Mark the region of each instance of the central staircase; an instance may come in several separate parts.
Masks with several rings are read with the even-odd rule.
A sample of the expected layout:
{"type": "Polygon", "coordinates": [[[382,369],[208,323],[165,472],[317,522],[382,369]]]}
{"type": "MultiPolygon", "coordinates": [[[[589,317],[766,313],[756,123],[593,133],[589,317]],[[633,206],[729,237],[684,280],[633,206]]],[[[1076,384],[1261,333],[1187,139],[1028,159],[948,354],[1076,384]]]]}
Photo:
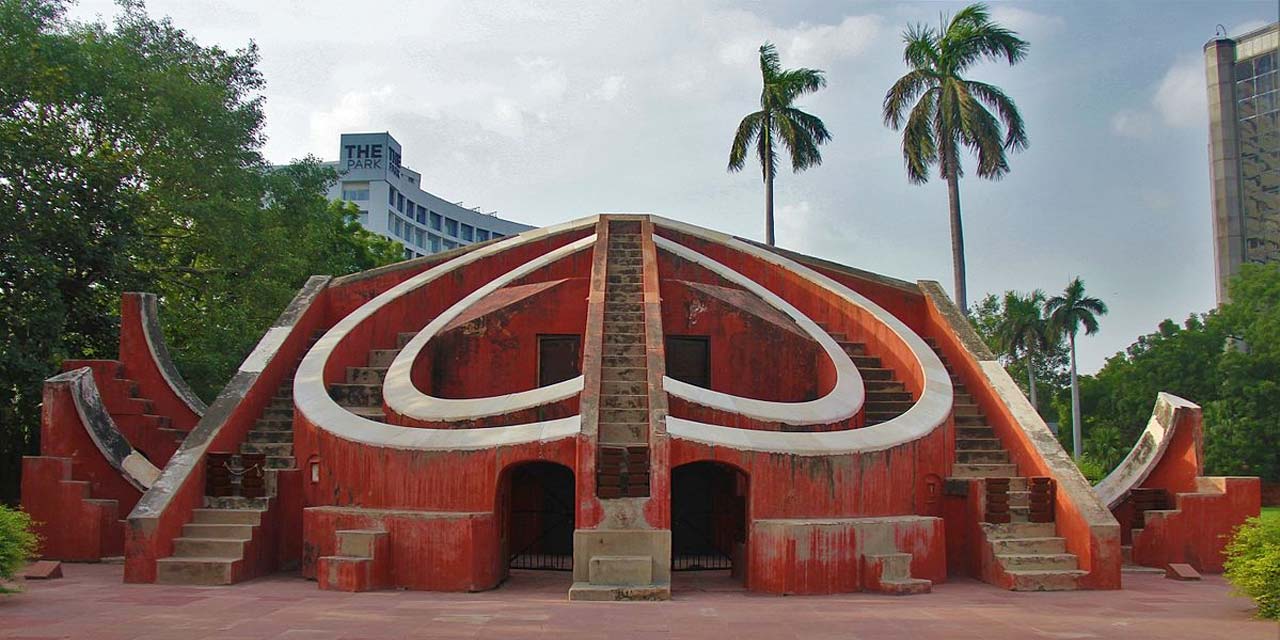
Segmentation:
{"type": "Polygon", "coordinates": [[[605,307],[602,368],[598,428],[599,459],[597,465],[597,493],[600,498],[640,497],[649,496],[649,409],[646,346],[643,300],[643,262],[639,223],[611,223],[606,268],[605,307]]]}
{"type": "Polygon", "coordinates": [[[888,421],[906,412],[915,403],[911,392],[907,390],[903,382],[897,379],[894,369],[884,366],[880,358],[869,354],[865,343],[849,341],[845,333],[833,331],[823,323],[818,323],[820,327],[830,335],[850,358],[862,377],[866,395],[864,409],[865,418],[863,426],[871,426],[888,421]]]}
{"type": "Polygon", "coordinates": [[[329,395],[341,406],[352,413],[373,421],[386,422],[385,412],[383,402],[382,389],[388,369],[400,352],[416,334],[415,332],[402,332],[397,334],[396,349],[374,349],[369,352],[367,366],[359,367],[347,367],[345,382],[329,384],[329,395]]]}
{"type": "Polygon", "coordinates": [[[933,349],[949,373],[953,384],[956,455],[951,474],[953,478],[1005,479],[1008,483],[1008,523],[981,523],[985,539],[998,570],[1010,578],[1012,591],[1045,591],[1076,590],[1078,578],[1087,573],[1079,568],[1078,557],[1066,551],[1066,539],[1058,537],[1055,522],[1030,522],[1030,479],[1021,475],[985,415],[934,340],[926,337],[925,342],[933,349]]]}

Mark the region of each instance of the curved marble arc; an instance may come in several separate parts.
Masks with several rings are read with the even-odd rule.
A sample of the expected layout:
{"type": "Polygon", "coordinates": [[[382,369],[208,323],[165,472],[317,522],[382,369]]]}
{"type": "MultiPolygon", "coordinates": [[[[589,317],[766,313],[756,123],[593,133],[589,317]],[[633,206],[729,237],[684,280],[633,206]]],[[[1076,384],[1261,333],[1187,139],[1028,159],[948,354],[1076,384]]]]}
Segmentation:
{"type": "Polygon", "coordinates": [[[1160,392],[1145,430],[1122,462],[1093,488],[1099,499],[1110,509],[1115,509],[1129,494],[1132,489],[1140,486],[1160,462],[1176,433],[1179,422],[1177,414],[1182,410],[1200,408],[1196,404],[1172,394],[1160,392]]]}
{"type": "Polygon", "coordinates": [[[654,236],[656,247],[702,267],[750,292],[790,317],[821,347],[833,364],[836,372],[836,382],[827,394],[814,400],[799,402],[779,402],[736,396],[689,384],[667,376],[663,377],[663,389],[676,397],[710,408],[737,413],[758,420],[794,425],[829,424],[853,417],[864,404],[865,390],[861,376],[851,359],[831,336],[806,315],[766,288],[711,258],[663,237],[654,236]]]}
{"type": "MultiPolygon", "coordinates": [[[[580,430],[581,418],[576,416],[534,423],[477,429],[428,429],[390,425],[361,417],[338,405],[328,394],[324,379],[324,368],[335,347],[343,341],[351,331],[392,301],[472,263],[505,251],[559,234],[596,225],[597,217],[591,216],[559,225],[529,231],[461,255],[404,281],[377,296],[340,320],[317,341],[300,363],[294,382],[295,408],[315,427],[346,440],[390,448],[421,450],[473,450],[574,437],[580,430]]],[[[542,256],[549,262],[580,249],[568,245],[542,256]]]]}
{"type": "Polygon", "coordinates": [[[425,394],[414,386],[411,377],[413,364],[431,339],[467,309],[495,291],[552,263],[578,252],[591,249],[597,237],[593,234],[542,256],[535,258],[484,285],[440,314],[423,328],[401,351],[388,369],[383,390],[387,406],[396,413],[413,419],[427,421],[462,421],[504,414],[545,405],[576,396],[584,389],[584,379],[582,375],[554,384],[499,396],[459,399],[441,398],[425,394]]]}
{"type": "Polygon", "coordinates": [[[71,397],[82,426],[108,463],[115,469],[135,488],[144,492],[150,488],[160,474],[160,469],[141,453],[134,449],[124,434],[120,432],[102,400],[90,368],[83,367],[48,378],[47,383],[68,383],[71,397]]]}
{"type": "Polygon", "coordinates": [[[167,347],[158,317],[157,295],[150,293],[139,293],[143,333],[151,356],[161,375],[174,394],[198,417],[203,415],[208,406],[190,387],[173,362],[167,347]]]}
{"type": "Polygon", "coordinates": [[[668,416],[667,431],[671,436],[700,443],[752,451],[787,453],[806,456],[834,455],[888,449],[924,437],[946,423],[952,410],[953,390],[949,375],[938,357],[918,335],[897,318],[869,299],[830,278],[785,257],[719,232],[710,231],[654,215],[654,225],[725,246],[794,273],[821,286],[849,304],[860,307],[888,328],[905,344],[916,359],[924,378],[923,389],[918,400],[908,411],[886,422],[858,429],[827,432],[787,432],[752,430],[714,425],[668,416]]]}

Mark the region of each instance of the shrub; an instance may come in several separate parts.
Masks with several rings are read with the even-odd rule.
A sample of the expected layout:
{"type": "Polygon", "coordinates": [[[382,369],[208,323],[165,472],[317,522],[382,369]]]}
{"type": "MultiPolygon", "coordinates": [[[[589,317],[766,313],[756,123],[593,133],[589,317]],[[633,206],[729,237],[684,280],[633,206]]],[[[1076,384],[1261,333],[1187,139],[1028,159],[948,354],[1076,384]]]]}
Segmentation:
{"type": "Polygon", "coordinates": [[[1275,519],[1251,518],[1237,530],[1233,539],[1226,549],[1225,576],[1234,586],[1237,592],[1252,598],[1257,602],[1259,615],[1265,618],[1280,619],[1280,520],[1275,519]]]}
{"type": "Polygon", "coordinates": [[[1104,466],[1092,457],[1086,454],[1076,461],[1076,463],[1083,476],[1092,484],[1096,484],[1107,475],[1108,471],[1104,466]]]}
{"type": "MultiPolygon", "coordinates": [[[[38,548],[38,538],[32,530],[32,522],[29,515],[22,511],[13,509],[0,505],[0,580],[11,580],[17,571],[21,569],[36,552],[38,548]]],[[[5,592],[4,588],[0,586],[0,592],[5,592]]]]}

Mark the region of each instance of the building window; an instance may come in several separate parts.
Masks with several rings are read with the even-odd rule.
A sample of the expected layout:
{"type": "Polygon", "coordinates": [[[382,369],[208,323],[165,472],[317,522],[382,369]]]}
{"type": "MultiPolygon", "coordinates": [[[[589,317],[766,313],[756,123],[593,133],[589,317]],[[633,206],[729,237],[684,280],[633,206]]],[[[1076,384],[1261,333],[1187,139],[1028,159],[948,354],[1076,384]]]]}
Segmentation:
{"type": "Polygon", "coordinates": [[[389,188],[389,200],[388,205],[393,206],[396,204],[398,193],[395,188],[389,188]]]}
{"type": "Polygon", "coordinates": [[[448,236],[458,237],[458,222],[455,220],[449,218],[445,218],[445,231],[448,236]]]}
{"type": "Polygon", "coordinates": [[[504,234],[495,231],[495,232],[492,233],[492,238],[496,239],[500,238],[505,237],[504,234]]]}
{"type": "Polygon", "coordinates": [[[425,233],[423,229],[419,228],[415,228],[415,245],[421,247],[425,246],[425,233]]]}
{"type": "Polygon", "coordinates": [[[463,224],[461,226],[461,233],[460,237],[466,241],[474,241],[473,227],[471,225],[463,224]]]}
{"type": "Polygon", "coordinates": [[[393,228],[395,217],[394,212],[389,211],[387,215],[386,233],[390,234],[393,228]]]}
{"type": "Polygon", "coordinates": [[[444,248],[447,250],[451,250],[457,248],[459,245],[455,242],[448,240],[444,240],[444,248]]]}
{"type": "Polygon", "coordinates": [[[344,189],[342,193],[342,199],[350,201],[365,201],[369,200],[370,192],[368,188],[361,188],[359,189],[344,189]]]}
{"type": "Polygon", "coordinates": [[[404,212],[405,199],[403,194],[397,195],[397,210],[402,213],[404,212]]]}
{"type": "Polygon", "coordinates": [[[477,241],[487,241],[489,238],[489,234],[488,230],[477,228],[475,231],[477,241]]]}
{"type": "Polygon", "coordinates": [[[416,208],[416,219],[419,224],[426,225],[426,209],[419,204],[416,208]]]}
{"type": "Polygon", "coordinates": [[[394,222],[394,235],[397,237],[403,237],[402,232],[402,222],[399,217],[395,217],[394,222]]]}
{"type": "Polygon", "coordinates": [[[404,253],[404,259],[408,260],[414,258],[414,252],[409,248],[405,246],[404,253]]]}
{"type": "Polygon", "coordinates": [[[368,226],[369,214],[367,211],[361,210],[357,217],[358,222],[363,226],[366,227],[368,226]]]}
{"type": "Polygon", "coordinates": [[[439,252],[441,249],[441,238],[433,234],[429,234],[429,248],[432,253],[439,252]]]}
{"type": "Polygon", "coordinates": [[[439,214],[434,212],[430,212],[429,216],[430,220],[430,228],[436,231],[440,231],[442,227],[442,216],[439,214]]]}

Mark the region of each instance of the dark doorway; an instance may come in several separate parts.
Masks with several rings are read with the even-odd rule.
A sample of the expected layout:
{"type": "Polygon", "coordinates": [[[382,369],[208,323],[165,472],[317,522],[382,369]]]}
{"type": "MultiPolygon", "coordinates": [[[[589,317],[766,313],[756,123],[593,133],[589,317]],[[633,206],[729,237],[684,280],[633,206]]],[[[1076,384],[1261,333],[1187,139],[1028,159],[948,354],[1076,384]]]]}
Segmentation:
{"type": "Polygon", "coordinates": [[[539,335],[538,340],[538,387],[546,386],[577,377],[580,373],[580,335],[539,335]]]}
{"type": "Polygon", "coordinates": [[[665,343],[666,375],[674,379],[703,388],[710,388],[710,357],[709,336],[666,336],[665,343]]]}
{"type": "Polygon", "coordinates": [[[573,532],[575,528],[575,485],[573,471],[561,465],[547,462],[532,462],[515,467],[508,471],[505,486],[506,510],[506,525],[503,534],[511,569],[572,570],[573,532]]]}
{"type": "Polygon", "coordinates": [[[735,569],[734,573],[740,575],[741,567],[734,564],[742,562],[747,536],[746,523],[747,513],[748,479],[745,474],[726,465],[712,462],[697,462],[675,468],[671,473],[672,527],[672,570],[679,571],[735,569]]]}

